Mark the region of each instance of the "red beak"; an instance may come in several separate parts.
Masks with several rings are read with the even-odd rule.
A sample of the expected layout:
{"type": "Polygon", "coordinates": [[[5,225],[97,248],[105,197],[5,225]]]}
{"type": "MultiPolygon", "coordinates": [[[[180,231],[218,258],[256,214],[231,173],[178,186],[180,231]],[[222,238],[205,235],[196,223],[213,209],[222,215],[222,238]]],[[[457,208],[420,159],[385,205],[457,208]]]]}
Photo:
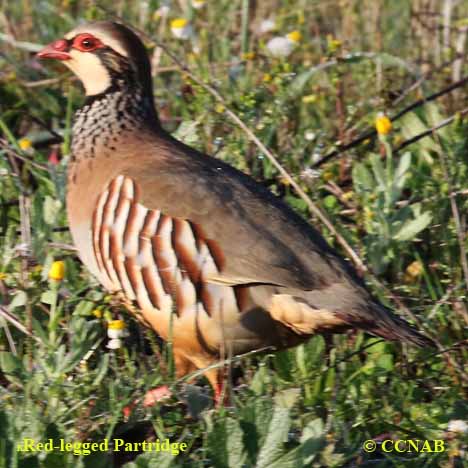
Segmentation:
{"type": "Polygon", "coordinates": [[[53,42],[45,47],[39,52],[36,55],[37,58],[42,59],[47,58],[61,60],[68,60],[72,58],[69,53],[69,46],[68,42],[64,39],[60,39],[53,42]]]}

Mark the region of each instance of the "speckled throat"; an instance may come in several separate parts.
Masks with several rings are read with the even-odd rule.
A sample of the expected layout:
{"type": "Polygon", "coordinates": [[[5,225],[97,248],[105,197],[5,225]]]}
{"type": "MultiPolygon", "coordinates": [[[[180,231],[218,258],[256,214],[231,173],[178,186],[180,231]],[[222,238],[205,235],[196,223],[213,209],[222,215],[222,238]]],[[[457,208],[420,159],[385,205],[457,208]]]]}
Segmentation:
{"type": "Polygon", "coordinates": [[[73,127],[72,150],[72,162],[95,157],[99,154],[99,150],[104,148],[112,152],[116,150],[120,135],[126,131],[150,126],[156,129],[159,125],[152,98],[140,88],[129,89],[125,86],[117,86],[123,82],[112,85],[105,93],[88,97],[83,107],[76,112],[73,127]]]}

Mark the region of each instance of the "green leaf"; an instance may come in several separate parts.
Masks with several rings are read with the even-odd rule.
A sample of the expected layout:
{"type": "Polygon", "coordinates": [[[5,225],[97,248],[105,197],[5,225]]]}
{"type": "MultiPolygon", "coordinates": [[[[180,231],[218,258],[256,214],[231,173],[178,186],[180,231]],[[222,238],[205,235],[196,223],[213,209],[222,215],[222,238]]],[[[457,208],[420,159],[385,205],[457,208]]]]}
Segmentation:
{"type": "Polygon", "coordinates": [[[381,159],[380,155],[372,154],[370,160],[371,164],[376,181],[377,181],[379,190],[383,192],[387,189],[387,182],[383,165],[381,159]]]}
{"type": "Polygon", "coordinates": [[[32,323],[33,333],[40,338],[43,343],[48,343],[49,339],[47,334],[39,321],[34,317],[32,319],[32,323]]]}
{"type": "Polygon", "coordinates": [[[8,307],[10,311],[18,307],[21,307],[27,304],[28,297],[25,291],[18,291],[14,296],[10,303],[8,307]]]}
{"type": "Polygon", "coordinates": [[[246,455],[244,451],[243,438],[243,433],[239,423],[236,419],[228,418],[217,420],[208,436],[208,445],[213,463],[216,466],[237,468],[242,466],[246,455]]]}
{"type": "Polygon", "coordinates": [[[0,369],[7,374],[13,373],[18,370],[22,369],[23,367],[21,360],[10,352],[0,351],[0,369]]]}
{"type": "Polygon", "coordinates": [[[47,195],[44,200],[43,207],[43,218],[45,222],[49,225],[53,225],[56,223],[57,217],[60,211],[61,207],[61,202],[47,195]]]}
{"type": "Polygon", "coordinates": [[[338,201],[336,197],[333,195],[327,195],[323,200],[324,205],[327,209],[331,210],[334,208],[338,205],[338,201]]]}
{"type": "MultiPolygon", "coordinates": [[[[429,128],[414,112],[410,112],[402,117],[400,121],[401,123],[401,130],[403,135],[405,139],[409,139],[428,130],[429,128]]],[[[420,149],[427,150],[437,150],[438,146],[430,135],[419,140],[415,143],[420,149]]]]}
{"type": "Polygon", "coordinates": [[[393,237],[395,240],[402,241],[408,241],[414,239],[415,236],[429,225],[432,219],[430,212],[425,212],[416,218],[403,224],[403,225],[399,230],[393,237]]]}
{"type": "Polygon", "coordinates": [[[299,388],[291,388],[282,391],[275,395],[275,403],[279,406],[284,408],[291,409],[300,397],[301,391],[299,388]]]}
{"type": "Polygon", "coordinates": [[[394,366],[393,361],[393,355],[391,354],[385,353],[378,357],[377,361],[376,363],[377,367],[381,368],[388,372],[392,371],[394,366]]]}
{"type": "Polygon", "coordinates": [[[270,422],[267,435],[261,448],[257,459],[256,468],[269,468],[273,462],[274,462],[282,456],[284,449],[284,443],[287,441],[289,429],[291,424],[289,410],[278,405],[274,409],[273,416],[270,422]]]}
{"type": "Polygon", "coordinates": [[[324,432],[324,424],[321,418],[316,418],[308,423],[304,429],[300,441],[304,442],[307,440],[312,438],[317,439],[323,436],[324,432]]]}
{"type": "Polygon", "coordinates": [[[409,152],[405,152],[400,159],[400,160],[394,175],[394,179],[398,186],[402,186],[403,185],[400,180],[404,177],[410,167],[411,163],[411,153],[409,152]]]}
{"type": "Polygon", "coordinates": [[[58,292],[49,290],[42,293],[41,298],[41,302],[45,304],[51,305],[55,303],[57,298],[57,293],[58,292]]]}
{"type": "Polygon", "coordinates": [[[355,189],[358,192],[372,192],[374,187],[375,183],[374,179],[371,173],[364,164],[360,163],[354,166],[352,172],[352,176],[355,189]]]}

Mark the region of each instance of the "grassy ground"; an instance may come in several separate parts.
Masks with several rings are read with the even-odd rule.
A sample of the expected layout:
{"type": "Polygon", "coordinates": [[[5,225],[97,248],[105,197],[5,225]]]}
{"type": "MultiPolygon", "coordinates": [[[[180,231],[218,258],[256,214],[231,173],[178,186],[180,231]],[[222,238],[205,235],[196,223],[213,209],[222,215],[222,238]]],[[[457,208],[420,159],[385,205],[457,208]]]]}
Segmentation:
{"type": "Polygon", "coordinates": [[[468,74],[464,59],[468,2],[416,0],[328,0],[219,0],[194,10],[188,0],[173,1],[167,17],[157,1],[101,2],[103,9],[85,1],[1,1],[0,18],[0,467],[31,466],[149,466],[284,467],[317,466],[463,466],[467,436],[452,421],[468,419],[466,347],[468,273],[466,266],[468,194],[466,85],[418,106],[393,121],[392,131],[377,138],[372,132],[378,111],[394,116],[419,99],[428,97],[468,74]],[[155,71],[156,100],[164,126],[190,144],[227,161],[258,179],[314,223],[334,246],[347,255],[331,230],[310,214],[307,203],[230,117],[230,109],[277,155],[284,168],[321,210],[369,269],[367,280],[377,295],[438,341],[439,351],[420,350],[378,340],[358,332],[326,339],[317,336],[301,347],[280,353],[245,357],[233,361],[232,408],[214,410],[203,378],[188,387],[174,379],[169,350],[149,331],[143,329],[88,275],[71,248],[64,205],[64,179],[69,152],[71,117],[84,98],[79,84],[62,67],[35,61],[32,52],[70,30],[78,21],[106,18],[115,13],[146,32],[155,71]],[[86,452],[86,446],[74,445],[74,451],[20,452],[16,446],[26,438],[79,443],[117,438],[132,441],[163,439],[188,444],[178,456],[165,452],[86,452]],[[445,451],[414,453],[365,452],[364,441],[392,439],[443,440],[445,451]],[[148,389],[163,383],[173,385],[176,396],[154,409],[137,408],[127,420],[121,410],[148,389]],[[272,58],[266,45],[270,38],[298,30],[303,35],[288,58],[272,58]],[[113,319],[123,319],[129,332],[121,348],[109,351],[106,324],[113,319]],[[164,45],[204,83],[212,83],[225,99],[221,102],[174,63],[150,38],[164,45]],[[175,38],[169,23],[175,18],[190,19],[194,36],[186,41],[175,38]],[[66,264],[63,281],[48,278],[54,260],[66,264]],[[320,164],[321,158],[364,135],[361,142],[320,164]],[[267,18],[274,18],[274,31],[260,32],[267,18]],[[445,119],[453,119],[438,132],[429,131],[445,119]]]}

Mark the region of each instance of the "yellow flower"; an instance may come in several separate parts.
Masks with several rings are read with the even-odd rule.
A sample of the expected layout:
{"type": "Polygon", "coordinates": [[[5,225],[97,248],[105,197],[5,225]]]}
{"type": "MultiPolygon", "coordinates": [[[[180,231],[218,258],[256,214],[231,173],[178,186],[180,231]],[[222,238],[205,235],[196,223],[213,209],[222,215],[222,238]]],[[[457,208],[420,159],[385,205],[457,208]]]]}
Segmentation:
{"type": "Polygon", "coordinates": [[[272,75],[268,73],[265,73],[262,78],[263,82],[268,83],[272,81],[272,75]]]}
{"type": "Polygon", "coordinates": [[[126,326],[124,321],[119,319],[116,320],[112,320],[107,323],[108,329],[115,330],[123,330],[126,326]]]}
{"type": "Polygon", "coordinates": [[[0,272],[0,281],[6,280],[5,279],[9,276],[6,273],[0,272]]]}
{"type": "Polygon", "coordinates": [[[188,20],[184,18],[177,18],[173,20],[172,20],[170,24],[171,28],[181,29],[187,26],[188,22],[188,20]]]}
{"type": "Polygon", "coordinates": [[[305,104],[315,103],[317,100],[317,95],[313,94],[311,94],[302,97],[302,102],[305,104]]]}
{"type": "Polygon", "coordinates": [[[251,60],[255,59],[256,53],[252,51],[250,51],[242,54],[242,59],[247,60],[251,60]]]}
{"type": "Polygon", "coordinates": [[[32,141],[26,138],[21,138],[18,143],[21,150],[26,151],[32,148],[32,141]]]}
{"type": "Polygon", "coordinates": [[[193,32],[192,27],[187,19],[183,18],[177,18],[172,20],[170,24],[171,31],[174,36],[179,39],[185,40],[189,39],[193,36],[193,32]]]}
{"type": "Polygon", "coordinates": [[[342,196],[342,198],[346,201],[348,201],[353,198],[354,194],[354,192],[352,191],[347,191],[349,192],[345,192],[342,196]]]}
{"type": "Polygon", "coordinates": [[[220,114],[224,113],[225,109],[224,105],[218,102],[215,106],[215,112],[220,114]]]}
{"type": "Polygon", "coordinates": [[[59,281],[63,280],[65,271],[65,265],[63,261],[54,261],[52,264],[48,275],[50,279],[54,280],[59,281]]]}
{"type": "Polygon", "coordinates": [[[415,278],[420,277],[423,271],[423,265],[418,261],[414,261],[406,268],[406,272],[410,277],[415,278]]]}
{"type": "Polygon", "coordinates": [[[333,37],[332,35],[328,35],[327,37],[327,41],[328,51],[332,53],[336,52],[342,45],[342,41],[333,37]]]}
{"type": "Polygon", "coordinates": [[[92,315],[96,316],[95,317],[99,319],[102,318],[102,314],[103,315],[101,310],[99,309],[95,309],[92,311],[92,315]]]}
{"type": "Polygon", "coordinates": [[[327,182],[333,179],[334,177],[334,175],[332,171],[324,171],[322,175],[323,180],[327,181],[327,182]]]}
{"type": "Polygon", "coordinates": [[[128,335],[127,331],[125,330],[126,326],[123,320],[112,320],[108,322],[108,324],[107,335],[110,340],[121,340],[119,339],[128,335]]]}
{"type": "Polygon", "coordinates": [[[286,35],[286,37],[295,43],[299,43],[302,39],[302,35],[298,30],[294,30],[286,35]]]}
{"type": "Polygon", "coordinates": [[[381,113],[379,113],[375,121],[375,127],[379,135],[387,135],[392,129],[392,124],[390,120],[385,114],[381,113]]]}
{"type": "Polygon", "coordinates": [[[366,221],[369,221],[373,219],[374,217],[374,212],[367,206],[365,206],[364,209],[364,217],[366,221]]]}

